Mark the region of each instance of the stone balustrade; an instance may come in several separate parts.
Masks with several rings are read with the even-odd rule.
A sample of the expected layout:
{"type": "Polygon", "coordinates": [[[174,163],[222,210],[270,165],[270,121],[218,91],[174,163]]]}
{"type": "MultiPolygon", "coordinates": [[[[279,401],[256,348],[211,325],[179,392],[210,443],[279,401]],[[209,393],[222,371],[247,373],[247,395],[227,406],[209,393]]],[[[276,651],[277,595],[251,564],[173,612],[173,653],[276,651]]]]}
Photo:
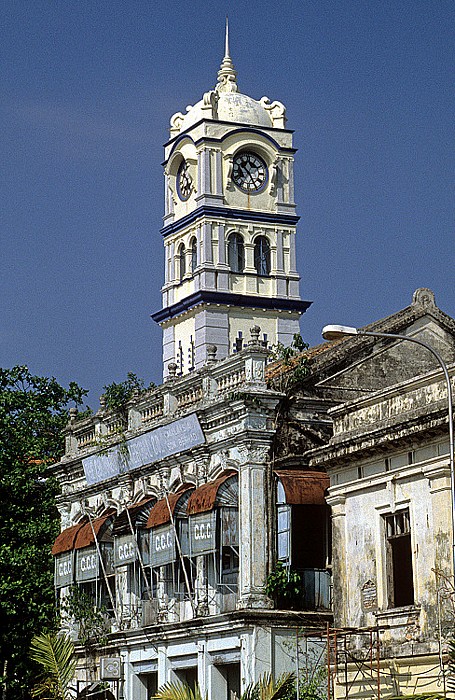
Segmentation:
{"type": "Polygon", "coordinates": [[[86,453],[106,444],[113,444],[121,438],[132,437],[140,432],[152,429],[173,418],[218,401],[227,394],[241,390],[266,390],[265,367],[269,353],[257,340],[257,327],[255,327],[252,339],[243,350],[220,361],[216,360],[216,348],[211,346],[206,366],[195,372],[179,377],[174,371],[164,384],[131,399],[127,406],[127,420],[108,411],[105,405],[104,397],[101,397],[99,411],[91,417],[78,420],[76,409],[70,409],[70,419],[66,431],[66,455],[75,457],[79,452],[86,453]]]}
{"type": "Polygon", "coordinates": [[[77,445],[80,450],[93,446],[96,442],[96,433],[95,428],[92,424],[84,431],[76,434],[77,445]]]}
{"type": "Polygon", "coordinates": [[[147,405],[142,409],[140,411],[141,420],[142,424],[146,424],[151,422],[160,418],[164,415],[164,399],[161,395],[156,402],[147,405]]]}

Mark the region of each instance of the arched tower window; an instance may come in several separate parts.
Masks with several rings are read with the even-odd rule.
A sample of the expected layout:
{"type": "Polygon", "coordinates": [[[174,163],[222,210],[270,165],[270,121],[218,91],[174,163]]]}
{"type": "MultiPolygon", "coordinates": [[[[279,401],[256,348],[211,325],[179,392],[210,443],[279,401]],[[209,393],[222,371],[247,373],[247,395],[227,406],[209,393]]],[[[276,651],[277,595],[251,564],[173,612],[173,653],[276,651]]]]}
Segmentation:
{"type": "Polygon", "coordinates": [[[194,273],[196,269],[197,265],[197,241],[195,237],[194,236],[191,240],[190,246],[191,250],[191,272],[194,273]]]}
{"type": "Polygon", "coordinates": [[[264,236],[260,236],[255,239],[254,256],[254,265],[259,276],[268,276],[270,273],[271,264],[270,263],[270,244],[268,239],[264,236]]]}
{"type": "Polygon", "coordinates": [[[181,243],[178,248],[178,256],[177,254],[178,262],[178,267],[179,279],[182,280],[186,273],[186,254],[185,247],[183,243],[181,243]]]}
{"type": "Polygon", "coordinates": [[[228,263],[231,271],[238,273],[243,272],[244,266],[244,244],[243,237],[238,233],[232,233],[228,239],[228,263]]]}

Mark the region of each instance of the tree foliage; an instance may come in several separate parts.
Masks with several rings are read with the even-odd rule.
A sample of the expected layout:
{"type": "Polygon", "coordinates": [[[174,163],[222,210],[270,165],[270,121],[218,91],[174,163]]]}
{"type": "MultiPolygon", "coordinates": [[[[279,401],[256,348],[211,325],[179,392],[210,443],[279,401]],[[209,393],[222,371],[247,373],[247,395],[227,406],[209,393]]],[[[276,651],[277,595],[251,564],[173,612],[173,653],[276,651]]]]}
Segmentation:
{"type": "Polygon", "coordinates": [[[0,571],[0,688],[7,699],[21,700],[28,697],[27,688],[33,672],[28,655],[28,649],[34,633],[45,629],[52,622],[54,606],[51,547],[59,528],[59,520],[54,501],[57,490],[54,480],[46,478],[46,467],[58,460],[63,451],[62,431],[68,420],[67,409],[70,403],[80,405],[86,393],[72,382],[66,390],[55,379],[33,376],[25,366],[18,366],[11,369],[0,369],[0,571]]]}
{"type": "Polygon", "coordinates": [[[112,382],[112,383],[103,387],[106,407],[113,412],[121,414],[125,413],[127,403],[133,396],[143,394],[146,390],[156,387],[152,381],[146,389],[143,379],[138,378],[136,374],[132,372],[127,372],[127,379],[119,383],[112,382]]]}

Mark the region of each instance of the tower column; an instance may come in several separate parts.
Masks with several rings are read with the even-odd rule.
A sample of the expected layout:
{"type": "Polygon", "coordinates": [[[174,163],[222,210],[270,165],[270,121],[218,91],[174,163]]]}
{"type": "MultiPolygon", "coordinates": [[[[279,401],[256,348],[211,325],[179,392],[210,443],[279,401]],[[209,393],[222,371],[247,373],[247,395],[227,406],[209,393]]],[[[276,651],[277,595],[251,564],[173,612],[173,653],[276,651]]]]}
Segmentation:
{"type": "Polygon", "coordinates": [[[222,186],[222,154],[220,150],[213,150],[214,162],[215,184],[214,193],[218,196],[222,197],[223,193],[222,186]]]}

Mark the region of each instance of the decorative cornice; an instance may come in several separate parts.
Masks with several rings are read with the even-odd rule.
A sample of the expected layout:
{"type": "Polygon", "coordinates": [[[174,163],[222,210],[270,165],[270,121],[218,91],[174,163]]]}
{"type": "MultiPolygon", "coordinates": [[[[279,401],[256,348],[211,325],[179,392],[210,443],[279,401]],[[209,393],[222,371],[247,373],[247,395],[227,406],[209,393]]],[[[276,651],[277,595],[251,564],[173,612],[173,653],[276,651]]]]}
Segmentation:
{"type": "MultiPolygon", "coordinates": [[[[293,134],[295,130],[279,128],[280,127],[266,126],[259,128],[255,128],[242,122],[237,122],[206,118],[203,118],[191,125],[188,130],[177,135],[167,141],[164,145],[165,148],[184,136],[189,136],[189,132],[193,130],[202,123],[213,123],[219,125],[225,125],[231,127],[237,127],[236,131],[247,131],[257,133],[274,142],[280,150],[296,152],[297,149],[291,149],[279,146],[271,136],[267,132],[273,131],[278,132],[281,134],[285,133],[289,134],[293,134]]],[[[231,135],[233,132],[231,131],[222,137],[216,140],[214,137],[201,137],[197,143],[203,140],[211,140],[222,141],[231,135]]]]}
{"type": "Polygon", "coordinates": [[[281,311],[291,311],[303,314],[308,308],[312,302],[302,300],[248,295],[234,294],[227,292],[207,291],[201,290],[174,304],[164,308],[151,315],[152,319],[158,323],[171,319],[200,304],[215,304],[229,306],[252,308],[271,309],[281,311]]]}
{"type": "MultiPolygon", "coordinates": [[[[249,133],[263,137],[271,143],[280,153],[294,155],[298,150],[296,148],[281,146],[275,139],[262,129],[244,126],[240,123],[230,122],[225,122],[216,120],[217,124],[225,124],[231,127],[235,126],[238,128],[232,129],[221,137],[203,136],[195,140],[190,136],[189,132],[193,127],[189,130],[182,133],[175,137],[164,145],[164,148],[172,144],[172,148],[166,160],[161,165],[165,165],[174,152],[179,143],[183,140],[187,139],[193,142],[196,147],[204,143],[221,143],[228,138],[234,135],[245,133],[249,133]]],[[[280,129],[276,129],[276,131],[293,134],[293,131],[280,129]]],[[[206,119],[200,121],[216,121],[206,119]]],[[[272,127],[264,127],[268,130],[272,127]]]]}
{"type": "Polygon", "coordinates": [[[221,219],[236,219],[244,221],[258,222],[286,226],[296,226],[301,217],[295,215],[272,213],[211,206],[203,205],[177,221],[162,228],[161,233],[164,238],[179,231],[204,216],[221,219]]]}

